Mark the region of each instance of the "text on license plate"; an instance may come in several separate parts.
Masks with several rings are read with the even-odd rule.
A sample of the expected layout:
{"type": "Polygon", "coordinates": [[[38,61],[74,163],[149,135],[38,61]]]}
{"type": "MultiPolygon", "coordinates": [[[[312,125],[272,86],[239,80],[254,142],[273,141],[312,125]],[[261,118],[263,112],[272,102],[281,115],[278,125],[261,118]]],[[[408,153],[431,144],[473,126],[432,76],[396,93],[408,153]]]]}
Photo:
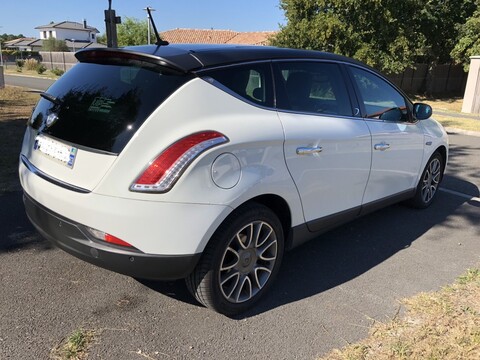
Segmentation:
{"type": "Polygon", "coordinates": [[[42,135],[38,135],[35,140],[34,146],[34,150],[40,152],[50,158],[57,161],[70,168],[73,168],[78,149],[72,146],[67,145],[42,135]]]}

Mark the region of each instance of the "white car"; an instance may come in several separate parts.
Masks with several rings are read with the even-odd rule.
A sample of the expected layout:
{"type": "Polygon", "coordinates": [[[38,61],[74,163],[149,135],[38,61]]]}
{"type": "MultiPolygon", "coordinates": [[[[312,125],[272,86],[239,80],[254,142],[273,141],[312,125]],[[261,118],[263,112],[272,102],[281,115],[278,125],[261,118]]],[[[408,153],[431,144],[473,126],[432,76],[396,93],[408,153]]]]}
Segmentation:
{"type": "Polygon", "coordinates": [[[448,159],[448,138],[442,126],[431,118],[432,108],[424,104],[412,104],[406,95],[376,71],[352,59],[327,53],[267,47],[188,45],[152,46],[117,49],[88,49],[76,53],[79,63],[59,79],[43,94],[28,123],[21,152],[19,170],[27,214],[40,233],[64,250],[88,262],[132,277],[165,280],[185,278],[189,290],[204,305],[227,315],[239,313],[252,306],[267,290],[278,272],[284,252],[334,227],[392,203],[407,200],[416,207],[428,207],[436,195],[448,159]]]}

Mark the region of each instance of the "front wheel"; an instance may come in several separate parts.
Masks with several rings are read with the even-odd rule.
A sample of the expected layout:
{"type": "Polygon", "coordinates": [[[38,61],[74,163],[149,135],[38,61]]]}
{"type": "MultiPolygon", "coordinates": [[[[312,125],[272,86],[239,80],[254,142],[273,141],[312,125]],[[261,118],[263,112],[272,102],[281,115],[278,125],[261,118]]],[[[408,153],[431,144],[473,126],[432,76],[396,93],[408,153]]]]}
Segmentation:
{"type": "Polygon", "coordinates": [[[427,208],[433,201],[438,190],[439,185],[443,175],[444,163],[443,157],[436,151],[429,160],[422,174],[422,176],[418,184],[416,192],[414,197],[411,201],[411,205],[417,208],[427,208]]]}
{"type": "Polygon", "coordinates": [[[282,226],[278,218],[269,208],[260,204],[253,203],[242,207],[233,212],[217,230],[205,250],[199,263],[192,274],[186,280],[187,286],[196,299],[204,305],[226,315],[234,315],[243,312],[252,307],[267,290],[270,286],[278,271],[283,256],[284,246],[284,238],[282,226]]]}

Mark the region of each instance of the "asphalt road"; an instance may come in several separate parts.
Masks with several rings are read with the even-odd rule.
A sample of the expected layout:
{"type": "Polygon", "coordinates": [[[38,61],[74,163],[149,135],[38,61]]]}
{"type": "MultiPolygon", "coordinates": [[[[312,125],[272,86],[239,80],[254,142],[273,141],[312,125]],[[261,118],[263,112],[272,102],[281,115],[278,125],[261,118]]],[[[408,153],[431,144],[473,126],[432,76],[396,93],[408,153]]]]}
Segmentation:
{"type": "Polygon", "coordinates": [[[48,358],[52,348],[78,328],[95,330],[96,338],[89,351],[89,358],[124,359],[312,359],[333,349],[359,340],[367,335],[369,326],[374,322],[392,318],[402,309],[399,300],[423,291],[435,290],[452,282],[468,268],[480,264],[480,198],[480,138],[460,135],[451,135],[451,153],[450,164],[436,202],[427,210],[413,210],[400,205],[391,206],[331,232],[287,254],[278,278],[272,290],[256,309],[237,319],[230,319],[203,308],[193,301],[182,282],[164,283],[142,282],[95,267],[52,247],[38,236],[25,218],[20,193],[0,194],[0,359],[48,358]]]}
{"type": "Polygon", "coordinates": [[[52,84],[53,84],[54,80],[39,78],[17,75],[9,75],[5,74],[5,84],[7,85],[23,87],[33,90],[44,91],[52,84]]]}

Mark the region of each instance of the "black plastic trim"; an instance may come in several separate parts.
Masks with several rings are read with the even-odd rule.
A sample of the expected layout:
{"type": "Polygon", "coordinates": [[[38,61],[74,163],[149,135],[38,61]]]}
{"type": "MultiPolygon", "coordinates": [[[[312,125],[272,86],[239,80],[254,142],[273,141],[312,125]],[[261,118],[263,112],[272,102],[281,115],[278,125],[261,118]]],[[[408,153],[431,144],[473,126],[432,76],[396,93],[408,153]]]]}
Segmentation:
{"type": "Polygon", "coordinates": [[[136,249],[122,249],[118,246],[111,246],[107,243],[101,244],[89,238],[82,229],[84,226],[51,211],[24,193],[24,202],[27,216],[41,235],[63,250],[78,258],[97,266],[119,273],[141,279],[162,280],[174,280],[184,278],[192,272],[200,258],[201,254],[183,255],[176,256],[172,255],[160,255],[146,254],[136,249]]]}
{"type": "Polygon", "coordinates": [[[412,198],[415,194],[416,189],[414,188],[385,198],[371,202],[367,204],[324,217],[293,227],[290,234],[289,239],[288,249],[292,249],[308,241],[313,239],[326,232],[334,228],[385,207],[412,198]]]}

